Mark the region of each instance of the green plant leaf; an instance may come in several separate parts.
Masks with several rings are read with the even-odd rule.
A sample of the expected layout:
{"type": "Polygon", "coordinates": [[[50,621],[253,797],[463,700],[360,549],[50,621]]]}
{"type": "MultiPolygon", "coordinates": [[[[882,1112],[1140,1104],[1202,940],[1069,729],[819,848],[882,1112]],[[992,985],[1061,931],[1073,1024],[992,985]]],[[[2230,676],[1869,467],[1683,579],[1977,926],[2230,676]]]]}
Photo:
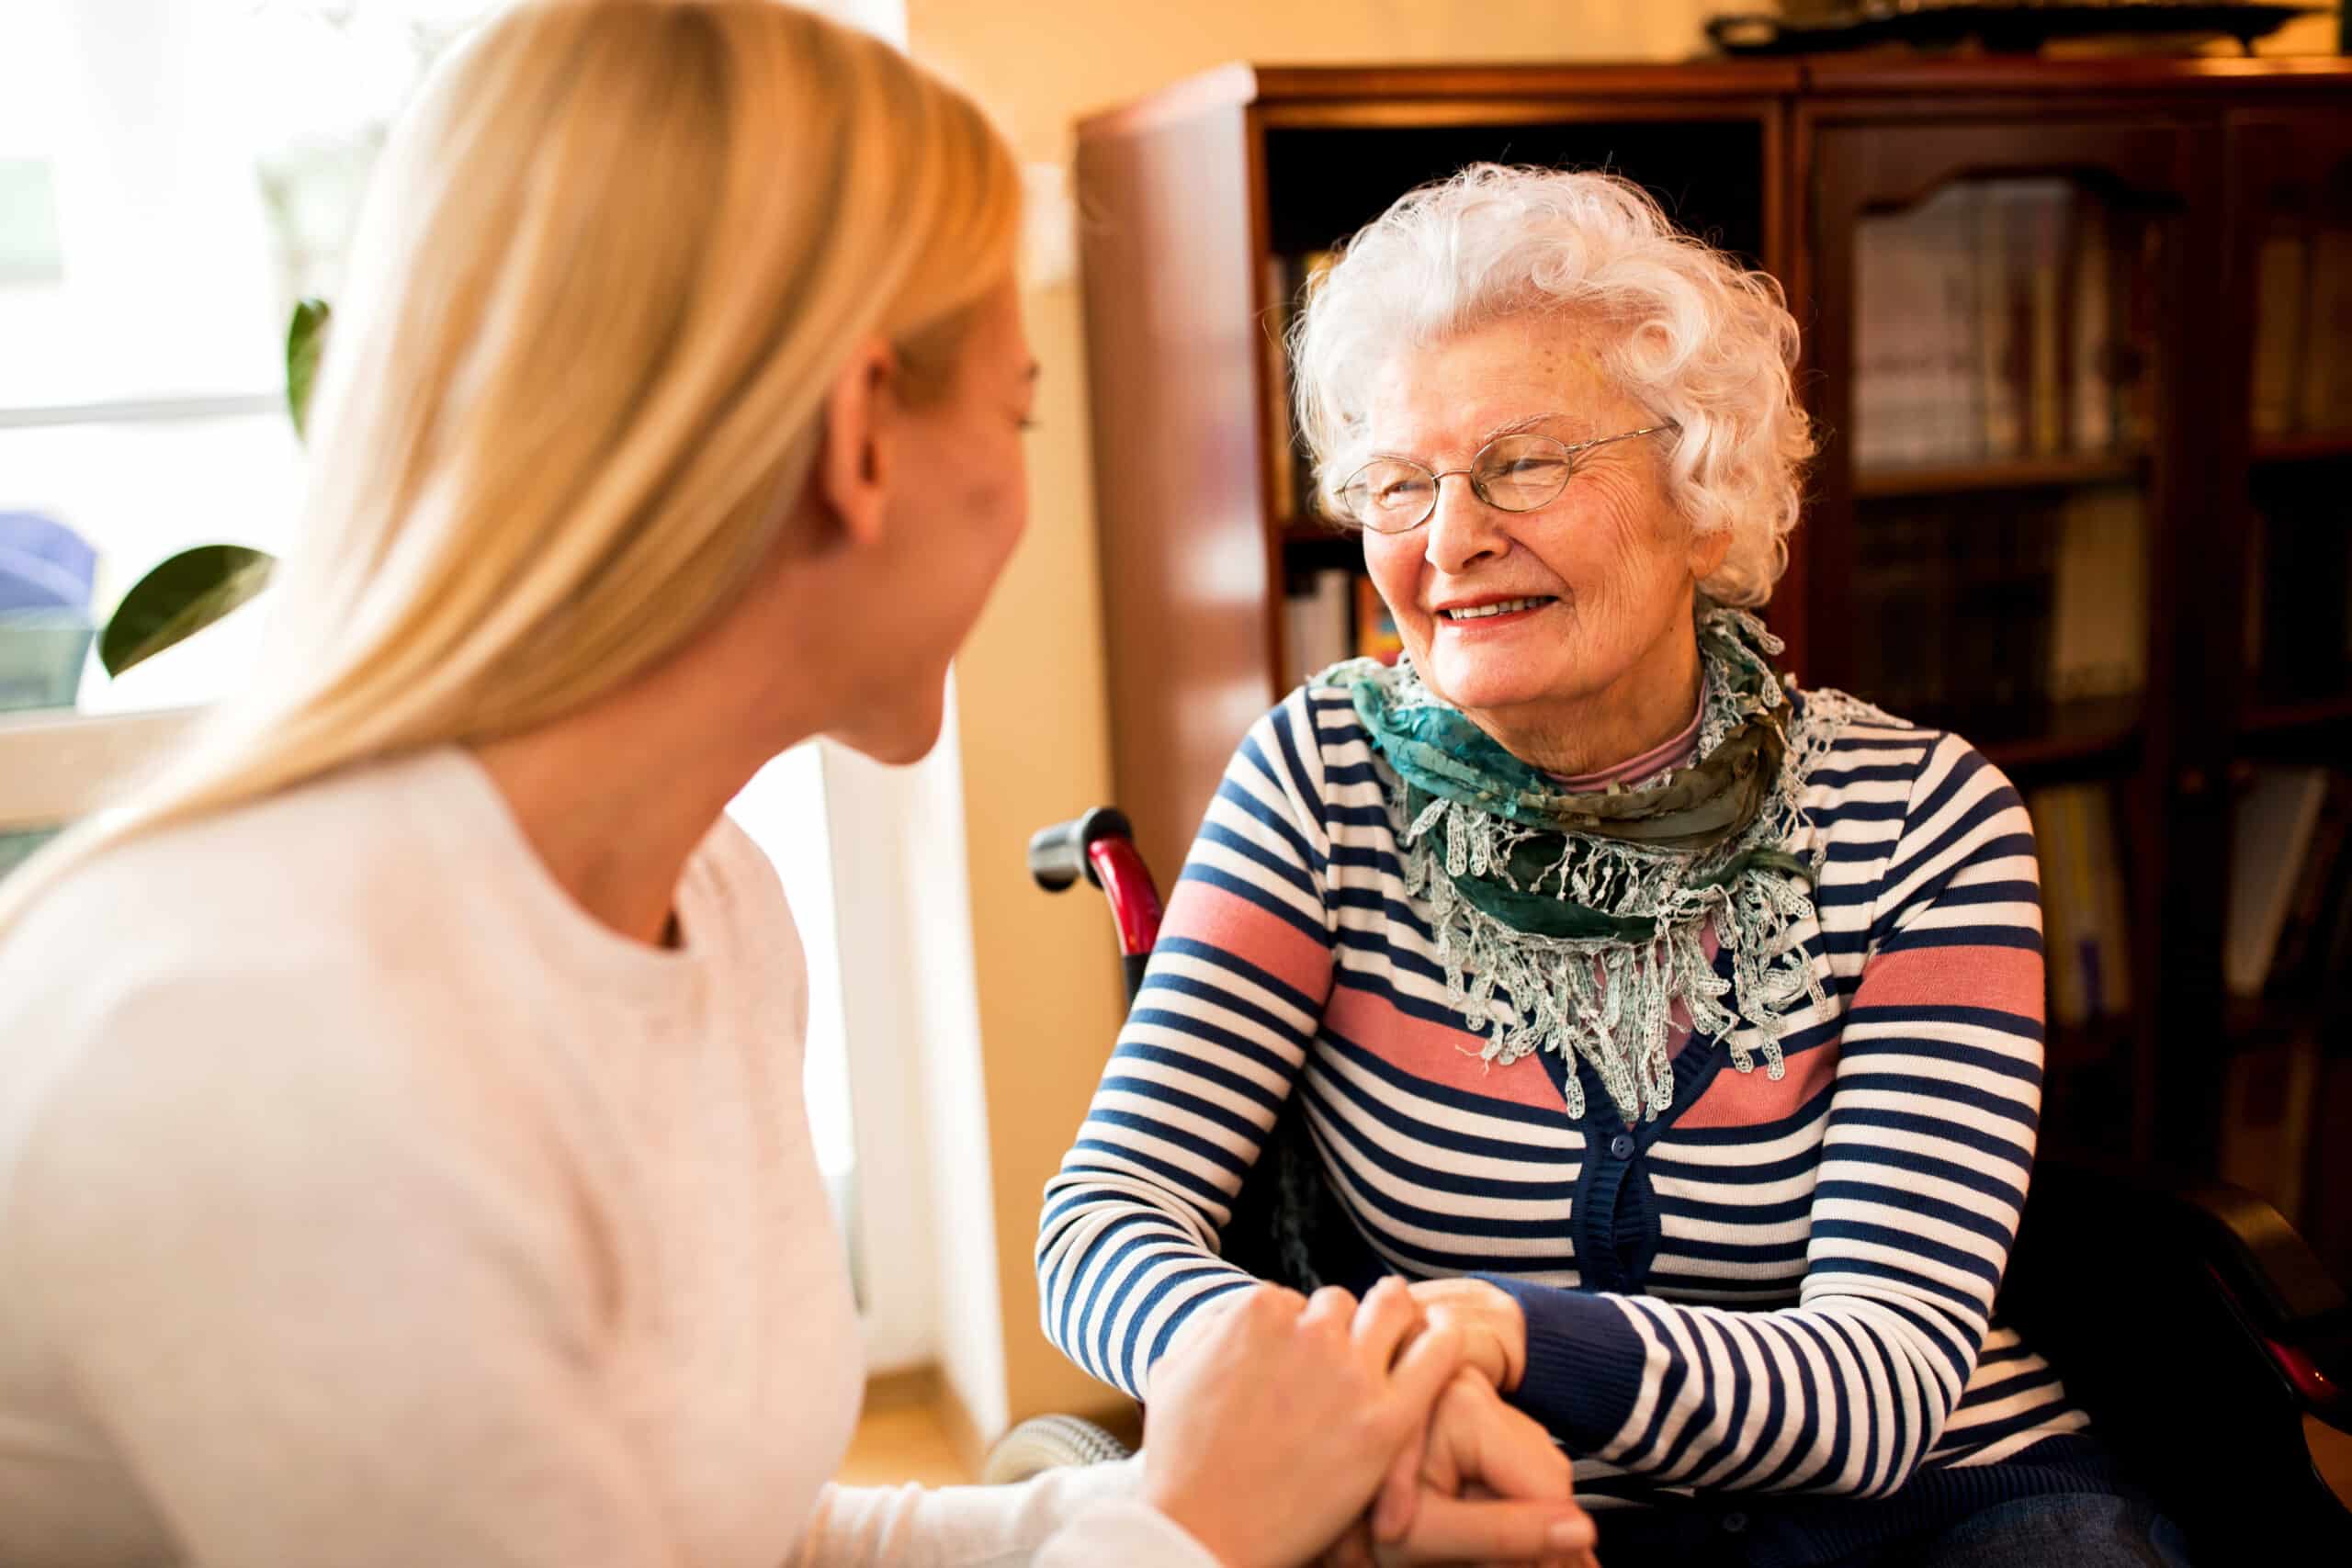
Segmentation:
{"type": "Polygon", "coordinates": [[[161,562],[128,592],[107,626],[99,640],[99,658],[111,677],[119,674],[229,615],[266,587],[277,559],[266,552],[233,545],[208,545],[186,550],[161,562]]]}
{"type": "Polygon", "coordinates": [[[287,394],[289,412],[299,437],[307,435],[307,414],[332,309],[325,300],[307,297],[296,303],[289,324],[286,350],[287,394]]]}

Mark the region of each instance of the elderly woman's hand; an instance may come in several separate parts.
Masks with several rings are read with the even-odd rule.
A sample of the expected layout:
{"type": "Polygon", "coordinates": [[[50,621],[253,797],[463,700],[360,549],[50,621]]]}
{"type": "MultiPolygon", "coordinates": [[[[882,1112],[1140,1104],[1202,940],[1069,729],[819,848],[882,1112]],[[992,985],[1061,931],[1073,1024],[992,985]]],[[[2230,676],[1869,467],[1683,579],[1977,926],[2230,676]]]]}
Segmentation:
{"type": "Polygon", "coordinates": [[[1467,1367],[1456,1374],[1434,1409],[1415,1472],[1391,1478],[1373,1513],[1324,1556],[1324,1568],[1393,1568],[1434,1563],[1532,1564],[1540,1568],[1595,1568],[1593,1523],[1573,1502],[1573,1467],[1540,1424],[1507,1404],[1486,1378],[1467,1367]]]}
{"type": "Polygon", "coordinates": [[[1448,1326],[1460,1336],[1464,1363],[1483,1373],[1497,1391],[1507,1393],[1516,1389],[1523,1374],[1526,1356],[1526,1325],[1524,1313],[1516,1299],[1488,1281],[1465,1278],[1419,1280],[1408,1287],[1430,1327],[1448,1326]]]}

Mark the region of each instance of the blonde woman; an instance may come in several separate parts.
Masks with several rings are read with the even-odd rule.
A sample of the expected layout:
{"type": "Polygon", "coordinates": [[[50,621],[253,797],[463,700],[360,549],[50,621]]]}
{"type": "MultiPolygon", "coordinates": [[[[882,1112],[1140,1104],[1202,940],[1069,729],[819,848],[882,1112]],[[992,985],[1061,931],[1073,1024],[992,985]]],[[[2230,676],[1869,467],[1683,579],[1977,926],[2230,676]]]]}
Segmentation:
{"type": "Polygon", "coordinates": [[[721,808],[770,755],[815,734],[899,761],[933,743],[946,666],[1023,525],[1022,436],[1034,378],[1011,284],[1017,182],[1007,151],[972,107],[875,41],[766,0],[581,0],[512,10],[447,62],[395,138],[363,226],[316,409],[311,514],[281,581],[266,670],[164,778],[18,874],[0,912],[0,1563],[775,1568],[786,1562],[1270,1564],[1304,1559],[1350,1526],[1436,1411],[1413,1551],[1529,1557],[1590,1540],[1555,1454],[1465,1377],[1405,1292],[1253,1294],[1164,1380],[1146,1461],[997,1492],[850,1494],[828,1487],[859,1404],[857,1331],[798,1100],[806,980],[777,882],[721,808]],[[1537,1502],[1482,1506],[1441,1495],[1483,1478],[1537,1502]]]}

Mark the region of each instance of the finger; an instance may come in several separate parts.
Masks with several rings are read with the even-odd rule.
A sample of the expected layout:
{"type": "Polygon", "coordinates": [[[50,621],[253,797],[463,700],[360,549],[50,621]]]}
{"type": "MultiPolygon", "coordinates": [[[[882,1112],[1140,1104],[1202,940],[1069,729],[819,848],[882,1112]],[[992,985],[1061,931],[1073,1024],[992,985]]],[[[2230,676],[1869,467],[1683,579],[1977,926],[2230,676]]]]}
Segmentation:
{"type": "Polygon", "coordinates": [[[1355,1314],[1351,1327],[1352,1336],[1366,1368],[1377,1371],[1387,1371],[1404,1340],[1425,1323],[1423,1312],[1401,1280],[1392,1276],[1383,1279],[1367,1292],[1355,1314]]]}
{"type": "Polygon", "coordinates": [[[1250,1290],[1245,1299],[1247,1303],[1272,1315],[1293,1319],[1302,1314],[1308,1304],[1307,1299],[1297,1292],[1286,1286],[1270,1283],[1262,1283],[1250,1290]]]}
{"type": "Polygon", "coordinates": [[[1489,1561],[1525,1562],[1591,1549],[1597,1538],[1591,1519],[1574,1505],[1501,1501],[1481,1502],[1430,1495],[1423,1496],[1412,1534],[1390,1553],[1392,1560],[1408,1564],[1489,1561]]]}
{"type": "Polygon", "coordinates": [[[1344,1334],[1351,1325],[1358,1305],[1351,1293],[1339,1286],[1326,1286],[1317,1291],[1307,1301],[1305,1309],[1298,1316],[1301,1328],[1336,1329],[1344,1334]]]}
{"type": "Polygon", "coordinates": [[[1390,1385],[1390,1396],[1418,1416],[1431,1409],[1462,1362],[1462,1338],[1460,1330],[1452,1325],[1437,1324],[1412,1339],[1396,1366],[1390,1385]]]}
{"type": "Polygon", "coordinates": [[[1361,1518],[1329,1548],[1321,1560],[1322,1568],[1374,1568],[1374,1559],[1369,1529],[1361,1518]]]}
{"type": "Polygon", "coordinates": [[[1471,1467],[1488,1489],[1500,1495],[1535,1501],[1570,1498],[1573,1495],[1573,1466],[1541,1424],[1508,1404],[1481,1382],[1475,1393],[1464,1394],[1450,1389],[1448,1397],[1474,1402],[1476,1450],[1471,1467]]]}
{"type": "Polygon", "coordinates": [[[1411,1435],[1391,1463],[1369,1520],[1372,1538],[1384,1544],[1402,1540],[1410,1530],[1418,1506],[1420,1485],[1419,1473],[1429,1432],[1428,1422],[1416,1422],[1411,1435]]]}

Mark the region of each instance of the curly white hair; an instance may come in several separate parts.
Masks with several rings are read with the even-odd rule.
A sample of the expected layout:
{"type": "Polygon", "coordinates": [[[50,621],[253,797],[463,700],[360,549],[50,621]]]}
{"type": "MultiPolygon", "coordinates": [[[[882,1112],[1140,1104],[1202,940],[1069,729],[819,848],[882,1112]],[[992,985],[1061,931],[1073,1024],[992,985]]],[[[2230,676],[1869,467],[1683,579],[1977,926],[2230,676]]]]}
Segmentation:
{"type": "Polygon", "coordinates": [[[1337,491],[1355,468],[1363,436],[1363,399],[1381,364],[1402,345],[1423,346],[1492,321],[1523,313],[1572,312],[1602,326],[1602,363],[1634,400],[1680,430],[1668,445],[1670,495],[1695,531],[1732,536],[1722,567],[1700,587],[1719,604],[1761,605],[1783,570],[1815,440],[1792,383],[1799,332],[1775,279],[1677,230],[1650,194],[1616,175],[1478,164],[1408,193],[1347,243],[1339,261],[1312,285],[1291,332],[1298,421],[1314,456],[1323,504],[1337,515],[1337,491]]]}

